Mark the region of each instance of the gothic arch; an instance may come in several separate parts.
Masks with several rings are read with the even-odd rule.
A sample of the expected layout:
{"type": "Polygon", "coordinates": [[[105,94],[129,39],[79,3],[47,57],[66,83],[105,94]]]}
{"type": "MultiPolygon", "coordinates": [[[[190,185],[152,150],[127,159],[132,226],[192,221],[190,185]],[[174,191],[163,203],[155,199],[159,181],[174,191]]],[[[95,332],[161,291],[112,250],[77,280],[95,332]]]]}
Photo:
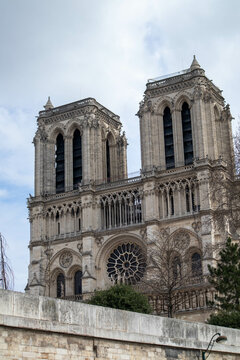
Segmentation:
{"type": "Polygon", "coordinates": [[[66,134],[65,131],[65,126],[62,124],[56,124],[58,125],[54,125],[49,128],[49,140],[55,142],[58,135],[58,134],[62,134],[62,135],[64,139],[66,134]]]}
{"type": "Polygon", "coordinates": [[[190,239],[189,245],[186,250],[187,253],[192,247],[194,247],[200,249],[202,249],[202,242],[200,237],[194,232],[188,229],[184,228],[180,228],[176,230],[175,230],[170,236],[172,240],[175,236],[176,237],[182,233],[185,233],[189,235],[190,239]],[[193,244],[194,241],[194,246],[193,244]]]}
{"type": "Polygon", "coordinates": [[[116,140],[114,135],[112,131],[110,130],[109,130],[106,135],[106,140],[110,141],[109,142],[110,147],[111,146],[116,144],[116,140]]]}
{"type": "Polygon", "coordinates": [[[169,108],[171,112],[172,113],[174,109],[173,108],[173,99],[170,97],[169,96],[166,96],[158,103],[157,108],[157,114],[161,116],[163,116],[164,110],[166,107],[170,107],[169,108]]]}
{"type": "Polygon", "coordinates": [[[189,92],[185,91],[178,93],[174,98],[175,109],[178,111],[180,111],[182,110],[182,106],[185,101],[188,105],[190,110],[191,110],[193,98],[191,94],[189,92]]]}
{"type": "Polygon", "coordinates": [[[147,249],[146,245],[143,241],[142,238],[134,234],[124,233],[126,234],[114,235],[112,236],[105,241],[103,245],[99,250],[96,256],[96,264],[97,268],[101,269],[101,265],[106,263],[107,257],[109,254],[115,247],[124,242],[127,241],[134,243],[137,245],[146,253],[147,249]]]}
{"type": "MultiPolygon", "coordinates": [[[[56,259],[59,259],[62,254],[67,251],[68,252],[69,252],[73,255],[71,256],[75,256],[79,259],[79,263],[81,263],[81,258],[80,254],[76,251],[68,248],[64,248],[62,249],[55,254],[52,258],[50,262],[50,269],[51,267],[54,263],[56,259]]],[[[59,267],[62,271],[63,272],[67,271],[66,270],[58,265],[58,269],[59,267]]]]}
{"type": "Polygon", "coordinates": [[[55,282],[57,278],[57,277],[61,272],[65,277],[66,275],[64,269],[62,269],[62,268],[58,266],[59,267],[56,267],[51,271],[50,276],[51,282],[55,282]]]}
{"type": "Polygon", "coordinates": [[[72,279],[77,271],[82,271],[82,260],[80,264],[74,264],[68,269],[67,273],[67,277],[71,279],[72,279]]]}
{"type": "Polygon", "coordinates": [[[72,138],[73,138],[73,137],[75,130],[79,130],[80,132],[81,137],[83,134],[83,129],[82,125],[77,122],[78,121],[74,121],[68,124],[67,125],[66,131],[66,135],[72,138]]]}

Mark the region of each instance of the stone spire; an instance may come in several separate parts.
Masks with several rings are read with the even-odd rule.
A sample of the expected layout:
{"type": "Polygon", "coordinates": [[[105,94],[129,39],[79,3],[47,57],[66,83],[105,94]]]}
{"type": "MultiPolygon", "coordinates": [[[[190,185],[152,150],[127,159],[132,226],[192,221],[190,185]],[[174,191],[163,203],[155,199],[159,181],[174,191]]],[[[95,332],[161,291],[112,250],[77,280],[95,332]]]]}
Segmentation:
{"type": "Polygon", "coordinates": [[[196,61],[196,57],[194,54],[193,59],[190,69],[191,71],[196,69],[200,69],[201,68],[197,60],[196,61]]]}
{"type": "Polygon", "coordinates": [[[48,99],[46,105],[44,106],[45,110],[48,110],[54,108],[54,107],[50,99],[50,96],[48,96],[48,99]]]}

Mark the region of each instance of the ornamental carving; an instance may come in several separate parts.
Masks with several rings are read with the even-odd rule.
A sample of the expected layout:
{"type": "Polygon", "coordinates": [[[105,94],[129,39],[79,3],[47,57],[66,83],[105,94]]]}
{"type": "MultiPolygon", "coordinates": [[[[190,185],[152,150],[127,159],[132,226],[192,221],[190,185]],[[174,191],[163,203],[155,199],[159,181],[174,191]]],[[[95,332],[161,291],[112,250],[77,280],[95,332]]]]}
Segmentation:
{"type": "Polygon", "coordinates": [[[174,237],[174,248],[177,250],[184,250],[188,248],[190,244],[190,236],[186,231],[182,230],[181,229],[174,237]]]}
{"type": "Polygon", "coordinates": [[[108,259],[107,264],[107,271],[108,275],[113,282],[118,283],[135,284],[140,281],[144,274],[146,267],[146,259],[143,253],[141,248],[137,245],[129,242],[130,243],[123,243],[119,245],[113,250],[108,259]]]}
{"type": "Polygon", "coordinates": [[[66,268],[68,268],[71,264],[73,260],[73,257],[71,252],[69,251],[64,251],[61,255],[59,259],[59,263],[61,267],[66,268]]]}

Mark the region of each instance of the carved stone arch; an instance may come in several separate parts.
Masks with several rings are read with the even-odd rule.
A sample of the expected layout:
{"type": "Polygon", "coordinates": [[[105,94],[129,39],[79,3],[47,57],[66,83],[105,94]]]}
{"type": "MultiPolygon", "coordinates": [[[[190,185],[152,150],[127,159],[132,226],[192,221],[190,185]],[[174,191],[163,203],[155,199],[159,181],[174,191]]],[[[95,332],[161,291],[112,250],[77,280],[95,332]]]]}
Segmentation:
{"type": "Polygon", "coordinates": [[[166,96],[162,99],[161,99],[157,105],[157,115],[163,116],[165,108],[168,107],[169,107],[171,113],[172,113],[174,109],[173,104],[173,99],[171,97],[167,96],[166,96]]]}
{"type": "Polygon", "coordinates": [[[82,271],[82,260],[80,264],[74,264],[68,269],[67,273],[67,277],[71,280],[73,279],[76,272],[78,271],[82,271]]]}
{"type": "Polygon", "coordinates": [[[190,110],[191,109],[193,101],[193,97],[192,94],[186,91],[184,91],[179,93],[174,97],[174,104],[175,110],[180,111],[182,110],[182,106],[185,101],[188,105],[190,110]]]}
{"type": "Polygon", "coordinates": [[[60,123],[56,125],[52,125],[49,129],[48,131],[49,133],[49,140],[55,143],[58,135],[61,134],[62,134],[62,135],[64,139],[66,134],[65,130],[65,126],[62,124],[60,123]]]}
{"type": "Polygon", "coordinates": [[[116,139],[114,134],[110,129],[107,133],[106,141],[107,140],[109,141],[109,145],[111,146],[116,144],[116,139]]]}
{"type": "Polygon", "coordinates": [[[62,269],[62,268],[58,266],[59,267],[56,267],[51,271],[50,276],[51,282],[54,282],[52,283],[56,282],[57,276],[62,273],[66,279],[66,275],[64,269],[62,269]]]}
{"type": "Polygon", "coordinates": [[[191,258],[194,253],[199,253],[199,254],[202,258],[202,249],[201,249],[197,246],[193,246],[195,245],[191,246],[188,249],[187,254],[187,258],[190,263],[191,258]]]}
{"type": "Polygon", "coordinates": [[[101,268],[102,264],[106,265],[107,258],[111,251],[118,245],[126,241],[134,243],[140,247],[146,255],[147,251],[147,247],[146,244],[142,239],[141,237],[135,234],[127,233],[122,233],[124,234],[114,235],[109,238],[104,242],[102,247],[99,250],[96,256],[96,264],[97,268],[101,268]]]}
{"type": "Polygon", "coordinates": [[[69,124],[67,124],[66,131],[66,135],[72,138],[73,138],[75,130],[79,130],[81,137],[83,134],[83,128],[82,124],[81,124],[75,120],[76,121],[74,121],[69,124]]]}
{"type": "Polygon", "coordinates": [[[202,241],[200,237],[193,231],[185,228],[180,228],[176,230],[170,235],[170,239],[177,238],[179,234],[180,235],[185,233],[185,234],[189,235],[190,240],[189,243],[188,248],[187,246],[186,250],[187,252],[189,248],[193,246],[193,245],[192,246],[193,240],[197,246],[195,245],[197,248],[202,249],[202,241]]]}
{"type": "MultiPolygon", "coordinates": [[[[79,260],[79,263],[81,263],[81,257],[79,253],[79,252],[76,251],[72,249],[66,248],[64,248],[62,249],[55,254],[52,258],[50,262],[50,269],[51,267],[58,258],[59,260],[61,256],[64,252],[68,252],[72,254],[72,256],[76,256],[79,260]]],[[[65,268],[62,268],[58,263],[58,268],[62,269],[62,272],[66,272],[67,271],[63,269],[65,268]]],[[[67,269],[66,267],[65,269],[67,269]]],[[[71,267],[71,264],[70,265],[71,267]]]]}

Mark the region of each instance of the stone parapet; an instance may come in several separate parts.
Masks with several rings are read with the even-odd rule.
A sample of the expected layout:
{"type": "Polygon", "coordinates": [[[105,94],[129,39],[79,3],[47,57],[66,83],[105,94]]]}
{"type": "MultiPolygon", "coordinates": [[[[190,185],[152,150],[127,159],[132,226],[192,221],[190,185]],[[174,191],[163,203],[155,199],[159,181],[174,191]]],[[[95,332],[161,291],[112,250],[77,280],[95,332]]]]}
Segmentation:
{"type": "MultiPolygon", "coordinates": [[[[181,351],[195,351],[205,350],[211,337],[217,332],[227,336],[227,342],[223,345],[218,344],[214,346],[215,359],[223,358],[223,354],[230,354],[225,359],[240,359],[240,331],[235,329],[225,328],[198,323],[191,323],[186,321],[136,313],[89,305],[87,304],[73,302],[44,297],[38,297],[10,291],[0,290],[0,327],[9,328],[15,328],[23,332],[28,330],[52,333],[53,335],[60,334],[66,336],[71,335],[99,340],[99,339],[111,341],[119,343],[119,349],[121,349],[121,344],[128,343],[135,343],[152,346],[159,346],[169,349],[181,349],[181,351]],[[230,356],[231,353],[234,357],[230,356]]],[[[190,357],[184,356],[183,358],[190,359],[190,357]]],[[[133,359],[133,357],[128,357],[125,359],[133,359]]],[[[6,356],[6,360],[12,358],[6,356]]],[[[119,355],[119,359],[123,358],[119,355]]]]}

